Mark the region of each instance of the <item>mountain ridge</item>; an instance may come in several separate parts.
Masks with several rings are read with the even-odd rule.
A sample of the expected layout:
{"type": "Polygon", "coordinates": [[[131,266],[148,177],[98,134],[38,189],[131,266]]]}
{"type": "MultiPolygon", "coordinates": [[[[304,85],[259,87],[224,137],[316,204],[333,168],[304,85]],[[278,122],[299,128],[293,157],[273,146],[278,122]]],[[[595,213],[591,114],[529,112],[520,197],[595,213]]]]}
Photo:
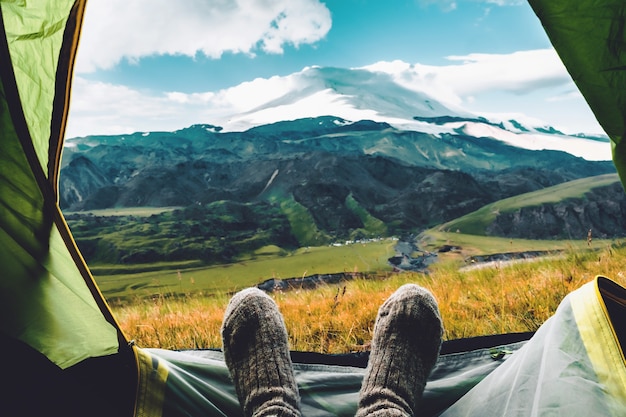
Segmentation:
{"type": "Polygon", "coordinates": [[[200,96],[175,93],[181,102],[205,103],[211,123],[206,128],[215,133],[244,132],[256,127],[269,125],[288,120],[294,121],[331,115],[349,124],[364,120],[385,123],[399,130],[412,131],[435,135],[463,133],[475,137],[490,137],[518,147],[537,150],[548,149],[565,151],[590,160],[611,160],[608,136],[580,133],[569,135],[563,133],[542,121],[532,119],[522,114],[501,114],[479,115],[462,108],[446,91],[430,83],[419,68],[403,63],[383,63],[360,68],[346,68],[311,66],[291,74],[264,79],[258,78],[221,91],[200,96]],[[598,141],[605,142],[605,146],[599,146],[598,141]]]}
{"type": "Polygon", "coordinates": [[[60,180],[60,203],[63,210],[76,211],[120,207],[204,205],[223,200],[236,202],[263,201],[281,204],[282,199],[291,199],[311,214],[318,228],[329,236],[346,238],[365,225],[347,204],[347,198],[353,198],[372,218],[383,222],[392,234],[413,233],[460,216],[499,199],[578,178],[614,172],[610,161],[589,161],[560,151],[532,151],[512,146],[495,139],[473,137],[462,133],[434,135],[421,132],[400,130],[386,123],[367,120],[352,122],[333,116],[290,121],[283,121],[238,132],[224,132],[213,125],[199,124],[173,132],[136,133],[131,135],[80,138],[72,140],[63,161],[60,180]]]}
{"type": "MultiPolygon", "coordinates": [[[[125,135],[91,136],[66,139],[59,183],[61,208],[73,215],[83,232],[76,241],[90,248],[86,253],[115,261],[138,262],[165,256],[175,261],[191,254],[208,262],[231,259],[240,250],[251,252],[271,244],[285,249],[348,240],[386,236],[410,236],[480,209],[490,203],[572,180],[616,172],[610,158],[609,138],[599,135],[567,135],[553,127],[521,116],[476,115],[448,102],[427,84],[420,85],[416,68],[402,69],[375,67],[355,69],[310,67],[291,75],[251,81],[210,97],[224,103],[226,116],[170,132],[137,132],[125,135]],[[176,207],[180,209],[145,220],[143,225],[131,219],[103,220],[88,214],[91,210],[127,207],[176,207]],[[135,235],[143,237],[142,248],[134,248],[135,235]],[[101,237],[89,233],[90,228],[101,231],[101,237]],[[151,235],[156,242],[144,241],[151,235]]],[[[500,225],[498,233],[524,233],[524,227],[513,229],[500,225]]],[[[179,99],[210,100],[209,96],[184,98],[179,99]]],[[[584,208],[589,204],[582,198],[575,203],[584,208]]]]}

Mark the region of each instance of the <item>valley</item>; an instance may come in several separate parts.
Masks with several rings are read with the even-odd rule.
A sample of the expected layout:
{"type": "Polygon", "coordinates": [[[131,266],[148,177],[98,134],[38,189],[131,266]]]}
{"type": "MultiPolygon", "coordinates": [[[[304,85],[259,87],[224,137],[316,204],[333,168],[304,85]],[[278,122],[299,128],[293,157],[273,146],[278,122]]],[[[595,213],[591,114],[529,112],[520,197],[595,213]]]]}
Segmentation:
{"type": "MultiPolygon", "coordinates": [[[[463,117],[419,119],[445,131],[435,134],[397,128],[387,123],[368,120],[353,122],[330,115],[261,125],[242,132],[226,132],[214,125],[196,125],[174,132],[141,132],[129,135],[84,137],[68,140],[60,177],[60,203],[77,244],[104,292],[110,299],[125,300],[157,294],[224,293],[270,280],[297,280],[324,275],[347,277],[404,271],[428,272],[433,263],[452,263],[461,268],[469,259],[504,253],[585,249],[588,230],[593,229],[593,248],[600,248],[626,235],[626,198],[611,161],[587,160],[563,151],[522,149],[495,138],[467,136],[464,126],[481,124],[504,131],[507,125],[463,117]]],[[[520,123],[508,123],[519,132],[529,132],[520,123]]],[[[545,128],[544,136],[563,135],[545,128]]]]}

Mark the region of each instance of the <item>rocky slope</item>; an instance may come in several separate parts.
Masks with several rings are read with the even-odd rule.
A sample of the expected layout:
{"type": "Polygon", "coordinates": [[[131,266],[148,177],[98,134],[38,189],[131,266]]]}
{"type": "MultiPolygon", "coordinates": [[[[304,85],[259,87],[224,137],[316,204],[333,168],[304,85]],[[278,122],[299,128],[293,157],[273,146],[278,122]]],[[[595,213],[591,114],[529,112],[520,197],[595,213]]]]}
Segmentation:
{"type": "MultiPolygon", "coordinates": [[[[285,202],[294,201],[311,216],[318,230],[329,236],[339,238],[350,236],[354,230],[364,228],[368,218],[383,222],[389,234],[414,233],[473,211],[490,202],[575,179],[615,171],[610,161],[588,161],[560,151],[533,151],[512,146],[491,138],[469,136],[462,133],[437,135],[397,129],[388,124],[369,121],[351,122],[336,117],[326,116],[260,126],[243,132],[224,132],[212,125],[197,125],[175,132],[138,133],[131,135],[80,138],[68,141],[60,177],[61,207],[67,211],[80,211],[118,207],[151,207],[205,205],[219,201],[242,203],[261,201],[280,206],[285,210],[285,202]]],[[[501,227],[502,233],[519,233],[501,227]]]]}
{"type": "Polygon", "coordinates": [[[623,237],[626,230],[626,195],[621,184],[617,183],[610,186],[597,188],[586,194],[583,199],[568,199],[555,204],[544,204],[539,206],[522,208],[514,213],[505,213],[498,215],[487,231],[488,235],[503,236],[514,238],[545,239],[585,239],[590,228],[593,238],[610,238],[623,237]]]}

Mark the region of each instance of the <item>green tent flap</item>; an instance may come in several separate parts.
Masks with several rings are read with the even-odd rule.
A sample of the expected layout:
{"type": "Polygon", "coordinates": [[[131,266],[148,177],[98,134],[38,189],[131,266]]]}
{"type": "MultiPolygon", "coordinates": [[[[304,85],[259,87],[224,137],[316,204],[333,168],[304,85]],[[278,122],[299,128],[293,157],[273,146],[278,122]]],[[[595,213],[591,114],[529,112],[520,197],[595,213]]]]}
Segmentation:
{"type": "Polygon", "coordinates": [[[35,2],[0,2],[2,37],[0,41],[0,127],[2,146],[0,158],[0,263],[3,267],[3,278],[0,282],[0,333],[24,341],[62,368],[69,367],[87,358],[116,353],[123,338],[77,249],[57,204],[56,178],[69,97],[70,68],[75,54],[84,1],[42,1],[35,2]]]}
{"type": "Polygon", "coordinates": [[[598,121],[612,141],[613,158],[623,183],[626,183],[626,143],[624,139],[626,128],[626,2],[619,0],[597,0],[593,1],[569,0],[528,0],[543,25],[549,38],[575,83],[585,98],[598,121]]]}
{"type": "Polygon", "coordinates": [[[2,2],[2,13],[5,31],[14,75],[27,126],[32,136],[33,146],[42,167],[46,167],[47,173],[50,132],[50,117],[54,100],[55,74],[59,57],[58,52],[63,41],[63,33],[72,3],[67,1],[51,1],[39,0],[40,5],[25,7],[19,2],[2,2]]]}

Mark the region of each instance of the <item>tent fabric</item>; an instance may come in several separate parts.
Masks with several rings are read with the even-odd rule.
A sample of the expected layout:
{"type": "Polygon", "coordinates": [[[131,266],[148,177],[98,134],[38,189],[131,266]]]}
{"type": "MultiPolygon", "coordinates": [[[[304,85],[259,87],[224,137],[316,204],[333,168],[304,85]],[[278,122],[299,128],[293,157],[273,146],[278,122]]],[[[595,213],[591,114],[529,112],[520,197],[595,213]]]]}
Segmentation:
{"type": "MultiPolygon", "coordinates": [[[[626,408],[626,362],[615,325],[626,315],[626,289],[603,277],[598,277],[565,297],[554,315],[526,342],[492,346],[474,350],[441,355],[427,383],[420,415],[449,417],[528,416],[548,415],[573,417],[594,415],[621,416],[626,408]]],[[[147,368],[146,377],[140,380],[140,392],[149,393],[153,400],[139,404],[135,415],[149,417],[174,417],[194,415],[239,416],[241,412],[221,351],[178,351],[136,348],[147,368]]],[[[295,362],[294,366],[302,400],[303,416],[351,416],[355,414],[359,388],[365,372],[364,367],[327,365],[295,362]]]]}
{"type": "MultiPolygon", "coordinates": [[[[242,416],[242,411],[221,352],[208,350],[180,351],[157,349],[136,349],[142,361],[150,371],[142,374],[147,376],[140,380],[140,393],[146,393],[146,402],[141,395],[135,412],[137,416],[152,417],[176,417],[202,415],[223,416],[242,416]]],[[[522,341],[517,343],[491,346],[471,351],[446,354],[440,357],[430,378],[426,389],[421,415],[437,415],[455,402],[527,342],[522,341]]],[[[365,366],[331,365],[298,361],[294,357],[294,369],[301,396],[301,408],[304,416],[355,416],[358,394],[365,371],[365,366]]]]}
{"type": "Polygon", "coordinates": [[[622,416],[626,407],[626,361],[613,322],[622,321],[626,313],[626,290],[602,277],[598,278],[568,295],[560,305],[555,315],[545,322],[529,342],[504,364],[493,372],[441,416],[447,417],[492,416],[538,416],[542,415],[575,417],[595,415],[610,416],[622,416]],[[619,314],[612,319],[608,312],[607,303],[617,303],[619,314]]]}
{"type": "Polygon", "coordinates": [[[589,0],[585,1],[557,0],[529,0],[529,3],[542,23],[549,38],[576,85],[585,98],[598,121],[611,140],[614,163],[620,175],[622,182],[626,184],[626,91],[626,81],[626,2],[619,0],[589,0]]]}
{"type": "Polygon", "coordinates": [[[43,354],[61,368],[67,368],[89,358],[116,353],[124,340],[75,245],[57,204],[57,175],[62,138],[69,101],[69,83],[85,1],[39,0],[27,2],[0,2],[0,130],[1,134],[0,177],[0,262],[3,266],[3,278],[0,282],[0,332],[24,342],[43,354]]]}

